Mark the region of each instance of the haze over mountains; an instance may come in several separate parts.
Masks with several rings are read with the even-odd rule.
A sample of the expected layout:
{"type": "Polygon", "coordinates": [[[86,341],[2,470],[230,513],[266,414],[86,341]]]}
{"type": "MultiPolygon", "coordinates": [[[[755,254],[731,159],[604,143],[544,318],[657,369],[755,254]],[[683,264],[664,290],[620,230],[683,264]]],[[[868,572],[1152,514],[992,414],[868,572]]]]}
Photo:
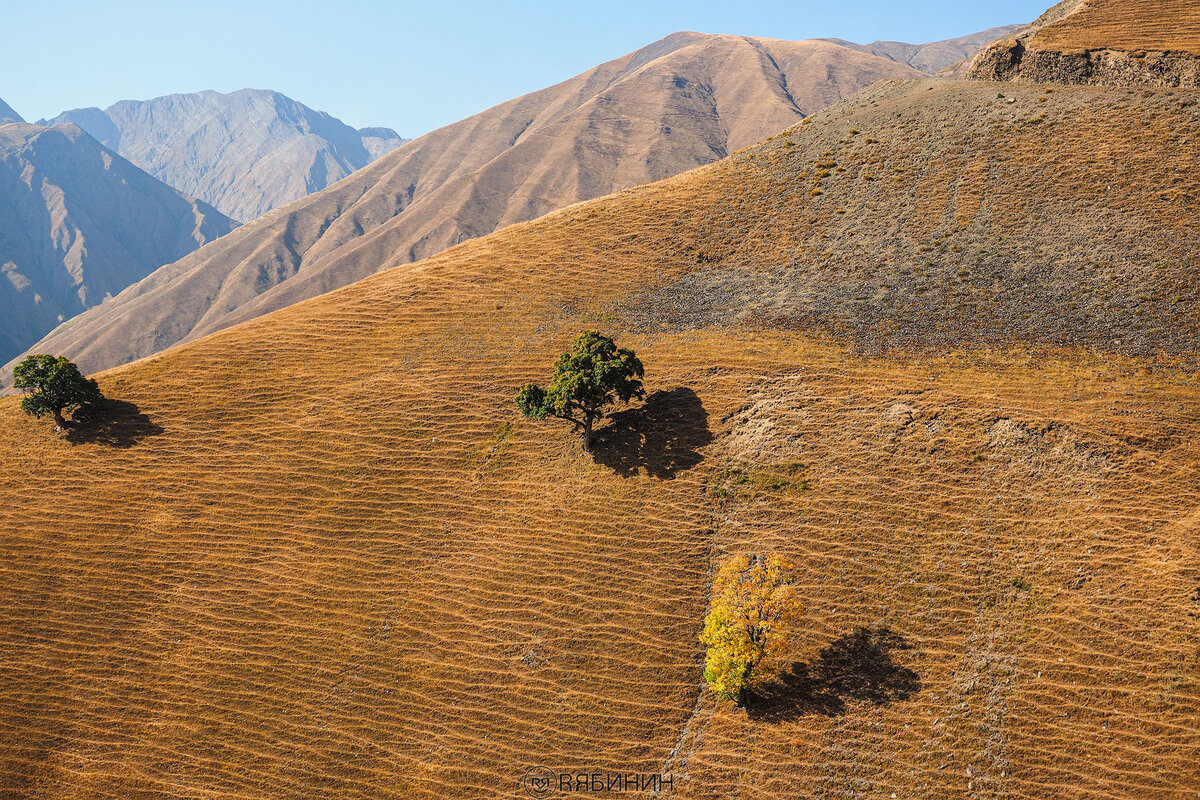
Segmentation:
{"type": "Polygon", "coordinates": [[[922,73],[897,61],[826,41],[796,42],[683,32],[602,65],[558,85],[516,99],[408,143],[339,184],[253,222],[215,246],[166,267],[109,302],[102,311],[73,320],[38,346],[75,357],[89,371],[128,361],[347,284],[379,270],[417,260],[509,224],[532,219],[563,206],[664,177],[725,157],[883,78],[918,78],[922,73]]]}
{"type": "Polygon", "coordinates": [[[150,176],[109,151],[73,124],[49,128],[22,123],[0,124],[0,358],[11,359],[65,319],[95,305],[160,267],[231,231],[237,224],[201,201],[186,196],[150,176]]]}
{"type": "Polygon", "coordinates": [[[205,201],[227,215],[244,222],[335,183],[406,141],[389,128],[353,129],[327,113],[314,110],[277,92],[247,89],[226,94],[211,91],[171,95],[144,101],[123,100],[106,109],[88,108],[67,111],[41,124],[75,123],[111,149],[169,185],[205,201]]]}
{"type": "Polygon", "coordinates": [[[98,377],[112,403],[92,427],[61,434],[0,398],[0,712],[0,794],[25,797],[519,798],[528,768],[670,775],[672,798],[1185,799],[1200,785],[1200,418],[1200,212],[1200,100],[1199,89],[1075,84],[1065,72],[1052,82],[889,80],[714,164],[544,215],[98,377]],[[698,637],[719,565],[745,553],[778,553],[796,563],[795,597],[805,609],[787,674],[737,707],[706,689],[698,637]],[[605,419],[590,457],[567,426],[522,419],[512,401],[518,386],[545,379],[573,336],[599,325],[643,360],[648,398],[605,419]]]}

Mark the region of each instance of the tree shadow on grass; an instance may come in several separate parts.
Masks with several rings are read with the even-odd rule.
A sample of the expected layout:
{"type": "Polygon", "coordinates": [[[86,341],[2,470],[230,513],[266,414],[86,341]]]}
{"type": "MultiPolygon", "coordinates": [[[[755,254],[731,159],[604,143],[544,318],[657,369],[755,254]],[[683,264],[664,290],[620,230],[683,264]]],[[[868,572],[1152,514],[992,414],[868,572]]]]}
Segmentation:
{"type": "Polygon", "coordinates": [[[643,469],[653,477],[668,479],[699,464],[703,459],[700,449],[714,440],[708,426],[708,416],[699,397],[689,388],[681,387],[668,391],[658,391],[648,396],[643,405],[637,408],[612,414],[608,424],[594,433],[592,448],[594,460],[625,476],[631,476],[643,469]]]}
{"type": "Polygon", "coordinates": [[[95,443],[116,448],[129,448],[146,438],[163,433],[163,428],[154,422],[133,403],[119,400],[105,399],[78,410],[73,416],[70,427],[66,428],[66,440],[73,444],[95,443]]]}
{"type": "Polygon", "coordinates": [[[840,638],[822,650],[813,664],[797,663],[773,686],[746,698],[746,709],[752,719],[768,722],[783,722],[810,715],[839,716],[845,713],[847,701],[864,701],[879,705],[908,699],[920,691],[921,683],[917,673],[894,662],[891,652],[909,648],[905,638],[885,628],[860,627],[853,633],[840,638]]]}

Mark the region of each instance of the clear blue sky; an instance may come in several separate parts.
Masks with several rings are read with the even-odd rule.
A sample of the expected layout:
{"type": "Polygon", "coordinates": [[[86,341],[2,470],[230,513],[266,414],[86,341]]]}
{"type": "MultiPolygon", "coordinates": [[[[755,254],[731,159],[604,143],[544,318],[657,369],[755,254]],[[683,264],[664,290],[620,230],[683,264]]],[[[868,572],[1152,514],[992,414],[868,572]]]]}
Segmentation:
{"type": "Polygon", "coordinates": [[[986,3],[952,0],[673,0],[662,2],[623,0],[504,2],[417,2],[377,0],[205,0],[196,4],[171,0],[2,0],[4,68],[0,73],[0,96],[30,122],[72,108],[206,89],[229,91],[247,87],[275,89],[357,127],[383,124],[410,138],[524,93],[547,86],[679,30],[797,39],[835,37],[864,42],[880,39],[925,42],[963,35],[1001,24],[1032,21],[1055,0],[996,0],[986,3]]]}

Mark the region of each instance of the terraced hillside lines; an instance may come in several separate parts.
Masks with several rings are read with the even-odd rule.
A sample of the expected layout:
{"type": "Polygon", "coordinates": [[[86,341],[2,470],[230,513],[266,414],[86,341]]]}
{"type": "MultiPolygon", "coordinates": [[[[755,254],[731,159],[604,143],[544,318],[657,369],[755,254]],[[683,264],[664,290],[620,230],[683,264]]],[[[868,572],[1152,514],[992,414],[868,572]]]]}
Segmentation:
{"type": "Polygon", "coordinates": [[[953,348],[969,343],[1006,346],[1018,341],[1110,348],[1132,353],[1193,352],[1198,338],[1193,310],[1197,289],[1197,151],[1176,146],[1200,133],[1196,92],[1151,92],[1149,97],[1102,89],[1009,87],[938,82],[879,87],[723,164],[711,179],[757,189],[723,196],[706,207],[702,243],[682,226],[677,240],[696,263],[683,279],[647,290],[624,308],[634,317],[680,329],[736,323],[820,328],[851,337],[865,350],[915,345],[953,348]]]}
{"type": "MultiPolygon", "coordinates": [[[[485,356],[496,343],[518,335],[495,313],[471,322],[446,313],[443,292],[415,305],[385,295],[375,315],[344,308],[296,330],[308,352],[227,342],[217,350],[184,350],[181,361],[145,365],[158,388],[143,395],[127,377],[105,382],[108,393],[131,399],[164,430],[127,448],[57,446],[46,435],[33,462],[5,463],[5,486],[29,488],[6,507],[3,578],[5,788],[18,793],[172,796],[478,796],[517,789],[524,768],[540,762],[583,769],[597,763],[654,771],[694,701],[695,619],[702,613],[707,520],[688,499],[701,493],[694,479],[633,479],[580,461],[577,443],[549,431],[504,438],[497,425],[515,417],[511,388],[538,374],[554,355],[545,343],[502,365],[485,356]],[[74,497],[81,503],[53,518],[38,517],[39,497],[74,497]],[[213,383],[198,406],[185,398],[183,388],[202,367],[213,383]],[[81,492],[80,469],[105,477],[81,492]],[[359,365],[352,378],[336,371],[348,361],[359,365]]],[[[6,413],[5,442],[46,431],[6,413]]]]}
{"type": "Polygon", "coordinates": [[[1080,5],[1080,10],[1065,19],[1043,27],[1033,39],[1036,46],[1066,50],[1114,49],[1127,50],[1180,51],[1200,56],[1200,7],[1188,0],[1088,0],[1080,5]]]}
{"type": "Polygon", "coordinates": [[[738,715],[719,712],[707,723],[703,744],[690,754],[686,796],[889,796],[1073,797],[1194,796],[1200,649],[1190,597],[1200,576],[1200,548],[1179,530],[1195,528],[1194,396],[1094,364],[1077,371],[1052,363],[1021,388],[1020,369],[958,369],[936,362],[861,371],[859,365],[812,365],[749,385],[745,404],[725,422],[721,461],[730,465],[711,487],[722,497],[718,548],[784,551],[800,566],[811,628],[789,686],[738,715]],[[1159,390],[1176,397],[1173,413],[1143,411],[1159,390]],[[1172,768],[1145,770],[1146,752],[1170,759],[1172,768]],[[1130,394],[1113,401],[1117,384],[1130,394]]]}
{"type": "MultiPolygon", "coordinates": [[[[1096,157],[1095,174],[1068,169],[1101,131],[1157,148],[1192,123],[1179,95],[1109,93],[1114,113],[1093,112],[1026,176],[1009,161],[1036,146],[1023,122],[1032,108],[1063,114],[1096,105],[1097,89],[1018,89],[1002,104],[993,85],[924,83],[885,88],[711,167],[557,212],[100,376],[103,391],[120,402],[71,443],[0,399],[0,792],[22,797],[519,797],[525,768],[673,773],[677,797],[1192,798],[1200,781],[1199,385],[1187,366],[1190,294],[1162,322],[1179,329],[1176,354],[1113,354],[1113,331],[1133,327],[1116,302],[1078,312],[1052,298],[1037,309],[1095,351],[1069,347],[1018,315],[983,319],[982,335],[928,325],[920,307],[870,306],[905,266],[956,280],[965,249],[1009,247],[1039,264],[1070,264],[1075,286],[1103,287],[1113,275],[1142,275],[1139,291],[1163,291],[1185,277],[1191,225],[1184,172],[1177,193],[1090,225],[1096,206],[1056,182],[1140,189],[1145,178],[1096,157]],[[808,620],[786,683],[740,710],[702,691],[700,632],[713,565],[729,552],[774,549],[797,560],[808,620]],[[511,400],[518,385],[547,377],[556,354],[582,329],[598,327],[639,352],[651,396],[604,424],[590,459],[565,425],[521,419],[511,400]],[[727,313],[728,307],[808,283],[816,274],[844,295],[794,295],[827,316],[727,313]],[[984,186],[965,235],[954,202],[937,203],[936,187],[984,186]],[[872,350],[870,335],[885,322],[916,325],[908,349],[872,350]],[[869,258],[868,231],[887,206],[901,211],[873,234],[897,249],[869,258]],[[940,130],[949,164],[933,163],[914,140],[940,130]],[[1140,225],[1153,261],[1131,258],[1123,225],[1140,225]],[[1050,205],[1064,206],[1070,235],[1041,233],[1050,205]],[[986,179],[964,178],[982,157],[986,179]],[[881,119],[895,120],[885,151],[881,119]]],[[[980,287],[1031,293],[1045,273],[1034,269],[981,277],[980,287]]]]}

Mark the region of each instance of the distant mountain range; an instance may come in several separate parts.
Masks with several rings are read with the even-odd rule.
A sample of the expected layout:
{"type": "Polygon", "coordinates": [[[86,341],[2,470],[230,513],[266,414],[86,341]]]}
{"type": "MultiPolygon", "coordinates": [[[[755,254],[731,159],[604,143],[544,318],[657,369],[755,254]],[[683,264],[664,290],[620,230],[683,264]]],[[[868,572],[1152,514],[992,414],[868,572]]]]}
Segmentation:
{"type": "Polygon", "coordinates": [[[881,79],[911,79],[924,75],[906,64],[827,41],[798,42],[681,32],[544,90],[521,97],[407,143],[339,184],[253,221],[214,246],[161,269],[105,305],[105,309],[71,321],[38,346],[74,356],[88,371],[119,364],[353,282],[381,269],[415,261],[504,226],[534,218],[567,205],[680,173],[755,143],[881,79]]]}
{"type": "Polygon", "coordinates": [[[247,89],[226,94],[210,91],[166,96],[144,101],[124,100],[105,109],[87,108],[66,111],[40,125],[74,123],[108,147],[167,184],[207,202],[228,216],[245,222],[337,182],[406,141],[390,128],[353,129],[329,114],[314,110],[275,91],[247,89]]]}
{"type": "Polygon", "coordinates": [[[250,223],[225,240],[162,267],[99,308],[68,321],[36,347],[70,355],[89,371],[124,363],[347,284],[379,270],[416,261],[464,241],[571,204],[663,178],[724,158],[882,79],[913,79],[952,63],[991,33],[926,45],[891,43],[856,45],[825,40],[791,41],[681,32],[549,88],[510,101],[404,144],[391,129],[353,129],[274,92],[200,93],[63,113],[52,122],[72,121],[172,186],[205,199],[250,223]],[[377,156],[382,157],[333,186],[321,188],[377,156]],[[257,213],[287,200],[297,201],[257,218],[257,213]]]}
{"type": "Polygon", "coordinates": [[[76,126],[45,127],[16,122],[0,125],[0,277],[0,356],[4,361],[17,355],[59,323],[97,304],[159,268],[230,232],[237,224],[207,204],[184,195],[110,152],[76,126]]]}
{"type": "Polygon", "coordinates": [[[1003,42],[977,66],[1022,63],[1007,82],[929,78],[883,81],[748,148],[743,141],[813,106],[804,87],[906,65],[838,46],[682,35],[407,145],[335,186],[247,225],[66,325],[74,352],[96,360],[180,324],[179,308],[199,307],[210,331],[252,281],[292,273],[335,279],[410,259],[411,253],[580,195],[733,149],[718,163],[547,214],[98,376],[108,401],[62,433],[0,397],[0,798],[463,800],[527,796],[749,800],[1196,800],[1200,773],[1200,90],[1125,84],[1168,77],[1137,65],[1199,44],[1198,0],[1086,0],[1074,14],[1003,42]],[[572,424],[527,419],[513,401],[521,386],[550,379],[578,332],[599,328],[645,364],[645,399],[607,409],[588,454],[572,424]],[[744,623],[762,614],[775,640],[759,684],[737,702],[712,691],[713,674],[752,653],[744,623]],[[1117,54],[1094,62],[1080,44],[1117,54]]]}
{"type": "Polygon", "coordinates": [[[1018,24],[993,28],[966,36],[927,44],[913,44],[891,41],[878,41],[865,45],[861,45],[839,39],[826,39],[831,42],[903,63],[928,74],[936,74],[954,66],[978,53],[981,49],[1021,28],[1018,24]]]}

